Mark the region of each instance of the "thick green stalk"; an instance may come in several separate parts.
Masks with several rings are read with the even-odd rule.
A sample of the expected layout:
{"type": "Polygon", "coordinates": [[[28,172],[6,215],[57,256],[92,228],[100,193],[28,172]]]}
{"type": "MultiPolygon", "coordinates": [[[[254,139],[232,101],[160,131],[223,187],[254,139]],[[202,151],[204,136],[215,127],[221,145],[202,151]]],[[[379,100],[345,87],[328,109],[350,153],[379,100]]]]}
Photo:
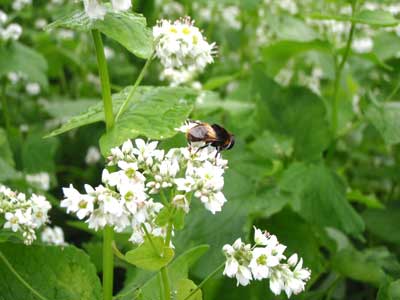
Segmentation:
{"type": "Polygon", "coordinates": [[[220,265],[211,273],[193,290],[192,290],[190,294],[184,298],[184,300],[188,300],[199,290],[203,287],[205,283],[221,271],[221,269],[225,266],[225,262],[220,265]]]}
{"type": "MultiPolygon", "coordinates": [[[[333,98],[331,104],[331,120],[332,132],[334,138],[337,132],[338,126],[338,96],[342,73],[347,60],[349,56],[354,35],[355,29],[355,24],[356,23],[352,22],[346,45],[345,51],[339,65],[336,69],[334,88],[333,98]]],[[[352,6],[352,14],[354,15],[355,12],[356,2],[352,6]]]]}
{"type": "MultiPolygon", "coordinates": [[[[96,51],[97,60],[99,72],[104,109],[106,128],[107,132],[113,127],[114,121],[111,93],[109,76],[108,72],[107,63],[104,52],[104,48],[101,35],[98,30],[92,30],[92,34],[96,51]]],[[[106,226],[103,232],[103,300],[112,300],[113,292],[113,269],[114,263],[113,250],[112,246],[114,233],[112,227],[106,226]]]]}
{"type": "Polygon", "coordinates": [[[171,292],[169,279],[167,267],[163,267],[161,270],[161,275],[163,287],[163,299],[166,300],[171,300],[171,292]]]}
{"type": "Polygon", "coordinates": [[[122,113],[126,110],[129,104],[132,100],[137,88],[141,82],[143,78],[145,73],[149,66],[154,56],[154,54],[152,54],[148,60],[146,62],[136,80],[127,97],[121,106],[117,114],[115,119],[118,120],[118,119],[122,113]]]}
{"type": "Polygon", "coordinates": [[[101,88],[104,108],[106,128],[108,132],[114,124],[114,119],[112,103],[110,83],[108,71],[107,63],[104,52],[104,48],[101,35],[98,30],[92,30],[92,34],[96,51],[97,60],[99,73],[101,84],[101,88]]]}

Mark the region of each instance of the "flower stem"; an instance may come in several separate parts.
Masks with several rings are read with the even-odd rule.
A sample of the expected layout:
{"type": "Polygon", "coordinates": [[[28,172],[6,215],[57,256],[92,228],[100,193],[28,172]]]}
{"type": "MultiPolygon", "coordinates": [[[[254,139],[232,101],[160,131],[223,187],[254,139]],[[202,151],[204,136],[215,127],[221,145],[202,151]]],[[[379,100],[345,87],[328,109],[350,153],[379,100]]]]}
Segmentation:
{"type": "Polygon", "coordinates": [[[122,113],[126,110],[128,106],[131,101],[132,100],[137,88],[141,82],[143,78],[146,71],[150,65],[151,62],[154,57],[154,54],[152,54],[147,60],[141,71],[138,76],[136,80],[127,97],[121,106],[117,114],[115,119],[118,120],[118,119],[122,113]]]}
{"type": "MultiPolygon", "coordinates": [[[[104,52],[104,48],[101,35],[98,30],[92,30],[92,35],[95,47],[99,72],[105,117],[106,129],[107,132],[113,127],[114,121],[111,93],[107,63],[104,52]]],[[[113,249],[112,245],[113,241],[114,232],[112,227],[106,226],[103,231],[103,300],[111,300],[113,293],[113,268],[114,264],[113,249]]]]}
{"type": "Polygon", "coordinates": [[[0,257],[1,259],[8,268],[13,275],[27,288],[31,291],[31,293],[35,295],[38,299],[44,300],[48,300],[47,298],[43,296],[37,291],[27,282],[23,279],[21,275],[17,272],[8,260],[0,250],[0,257]]]}
{"type": "MultiPolygon", "coordinates": [[[[164,300],[171,300],[171,291],[169,278],[167,266],[163,266],[161,270],[161,275],[164,291],[164,300]]],[[[171,239],[172,233],[172,223],[170,220],[167,226],[167,230],[165,242],[165,247],[169,247],[171,239]]]]}
{"type": "Polygon", "coordinates": [[[112,102],[110,84],[109,76],[108,72],[107,63],[104,52],[104,48],[100,32],[97,30],[92,30],[92,34],[96,51],[99,73],[101,84],[102,95],[104,108],[106,128],[108,132],[112,127],[114,123],[114,120],[112,102]]]}
{"type": "Polygon", "coordinates": [[[224,262],[220,265],[211,273],[193,290],[192,290],[190,294],[184,298],[184,300],[188,300],[199,290],[204,286],[206,282],[216,275],[218,273],[219,273],[224,266],[225,264],[225,262],[224,262]]]}
{"type": "MultiPolygon", "coordinates": [[[[336,71],[335,77],[334,88],[333,98],[331,104],[331,118],[332,134],[335,139],[338,128],[338,99],[339,87],[341,80],[342,73],[346,62],[349,56],[354,35],[356,23],[352,21],[351,26],[346,45],[345,51],[339,65],[337,66],[336,71]]],[[[356,7],[356,0],[352,5],[352,16],[354,16],[356,7]]]]}

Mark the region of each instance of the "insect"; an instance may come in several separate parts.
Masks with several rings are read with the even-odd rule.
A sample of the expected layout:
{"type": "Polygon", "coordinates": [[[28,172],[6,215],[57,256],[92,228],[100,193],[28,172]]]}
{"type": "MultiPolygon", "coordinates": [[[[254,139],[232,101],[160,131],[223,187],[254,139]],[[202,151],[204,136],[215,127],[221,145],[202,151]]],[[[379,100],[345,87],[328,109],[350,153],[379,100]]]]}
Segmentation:
{"type": "Polygon", "coordinates": [[[206,144],[197,150],[198,151],[210,145],[216,148],[217,151],[216,156],[223,150],[228,150],[232,148],[235,144],[235,140],[234,135],[229,132],[221,126],[217,124],[210,124],[202,122],[196,122],[197,124],[189,129],[186,133],[186,137],[189,143],[190,144],[196,142],[203,142],[206,144]]]}

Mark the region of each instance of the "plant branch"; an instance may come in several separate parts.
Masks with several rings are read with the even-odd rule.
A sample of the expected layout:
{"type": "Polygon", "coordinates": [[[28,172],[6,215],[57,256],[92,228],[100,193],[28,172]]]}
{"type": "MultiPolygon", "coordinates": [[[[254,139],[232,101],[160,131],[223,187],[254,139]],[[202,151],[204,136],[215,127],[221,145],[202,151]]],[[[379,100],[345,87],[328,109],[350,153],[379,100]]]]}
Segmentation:
{"type": "Polygon", "coordinates": [[[1,95],[0,95],[2,103],[2,107],[3,115],[5,123],[6,130],[8,134],[10,133],[11,129],[11,123],[9,114],[7,98],[6,93],[6,84],[4,80],[1,85],[1,95]]]}
{"type": "Polygon", "coordinates": [[[221,265],[220,265],[211,273],[193,290],[192,290],[190,294],[184,298],[184,300],[188,300],[199,290],[205,285],[205,283],[213,277],[219,272],[220,272],[223,267],[224,267],[225,263],[224,261],[221,265]]]}
{"type": "MultiPolygon", "coordinates": [[[[114,120],[110,84],[107,63],[105,56],[101,33],[97,30],[92,30],[92,35],[95,47],[99,72],[105,117],[106,129],[107,132],[114,126],[114,120]]],[[[112,246],[114,234],[113,228],[107,225],[103,231],[103,300],[111,300],[113,293],[113,281],[114,263],[113,248],[112,246]]]]}
{"type": "MultiPolygon", "coordinates": [[[[331,105],[331,115],[332,121],[331,119],[332,133],[333,137],[335,137],[337,132],[338,126],[338,98],[339,88],[341,80],[343,70],[350,53],[352,43],[354,35],[355,29],[356,24],[352,21],[344,53],[342,58],[339,64],[336,69],[333,98],[331,105]]],[[[352,5],[352,17],[355,13],[356,4],[356,0],[352,5]]]]}
{"type": "Polygon", "coordinates": [[[27,288],[37,297],[42,300],[48,300],[47,298],[42,295],[37,291],[26,281],[22,278],[22,277],[14,268],[1,251],[0,252],[0,257],[1,259],[15,277],[27,288]]]}
{"type": "Polygon", "coordinates": [[[151,62],[154,57],[154,52],[147,60],[141,71],[138,76],[136,80],[127,97],[121,106],[116,116],[116,120],[118,120],[120,116],[127,108],[130,102],[131,102],[136,91],[143,78],[146,71],[150,65],[151,62]]]}

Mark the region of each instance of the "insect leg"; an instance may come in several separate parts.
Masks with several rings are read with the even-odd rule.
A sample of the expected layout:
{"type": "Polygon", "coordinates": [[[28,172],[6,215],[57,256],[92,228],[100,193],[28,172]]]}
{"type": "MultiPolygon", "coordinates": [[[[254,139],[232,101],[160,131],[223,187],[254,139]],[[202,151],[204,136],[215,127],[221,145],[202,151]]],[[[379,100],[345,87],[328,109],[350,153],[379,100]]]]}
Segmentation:
{"type": "Polygon", "coordinates": [[[196,154],[201,150],[209,146],[209,144],[206,144],[198,148],[194,154],[196,154]]]}

